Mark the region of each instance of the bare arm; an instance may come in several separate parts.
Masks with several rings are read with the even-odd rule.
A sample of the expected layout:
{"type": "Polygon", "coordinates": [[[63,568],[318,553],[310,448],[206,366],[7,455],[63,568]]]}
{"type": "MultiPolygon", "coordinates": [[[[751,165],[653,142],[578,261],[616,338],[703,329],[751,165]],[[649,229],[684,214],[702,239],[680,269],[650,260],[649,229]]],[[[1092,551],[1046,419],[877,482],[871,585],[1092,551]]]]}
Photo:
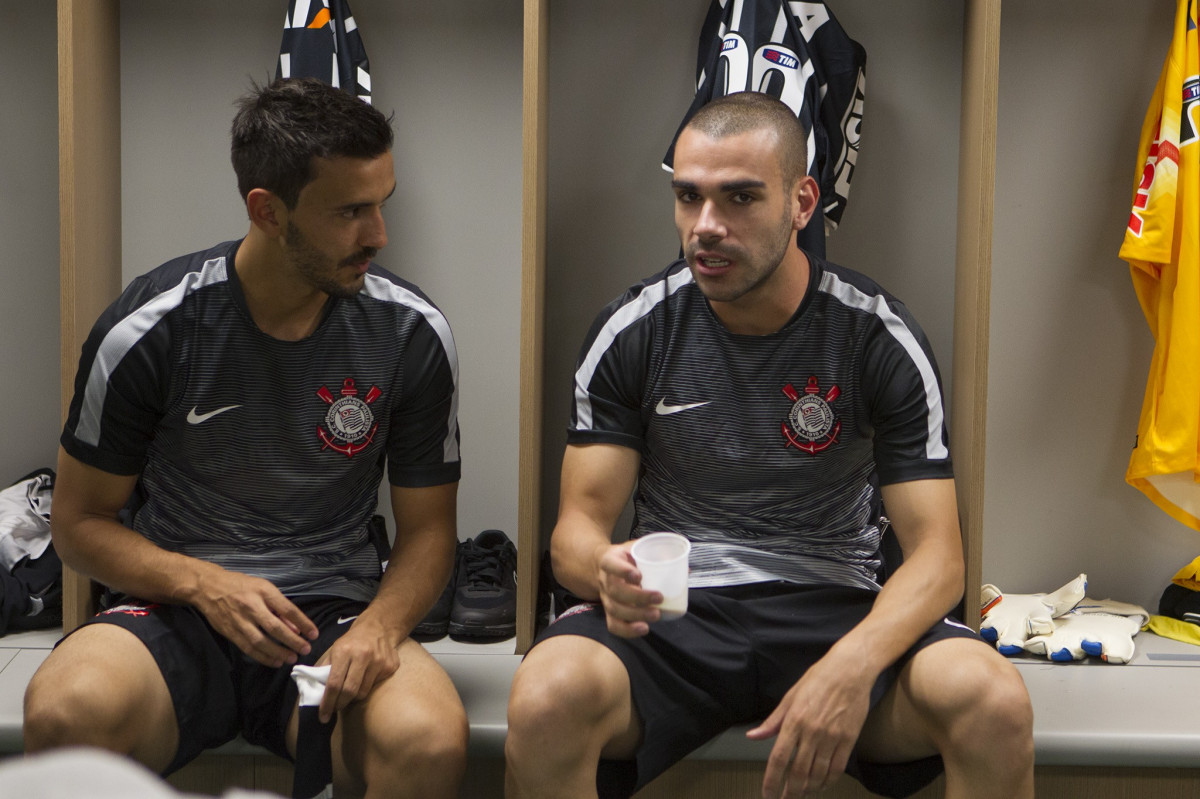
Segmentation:
{"type": "Polygon", "coordinates": [[[395,619],[398,644],[424,617],[440,596],[450,577],[457,540],[457,482],[438,486],[415,488],[391,487],[390,492],[396,536],[389,559],[389,566],[376,597],[364,615],[386,615],[395,619]]]}
{"type": "Polygon", "coordinates": [[[870,614],[830,651],[841,656],[863,660],[871,663],[872,679],[893,663],[927,630],[950,610],[961,597],[965,570],[953,479],[916,481],[884,486],[882,492],[884,503],[904,555],[903,563],[883,586],[870,614]]]}
{"type": "Polygon", "coordinates": [[[200,610],[214,627],[249,655],[265,665],[279,666],[310,650],[306,640],[316,636],[316,627],[268,581],[231,571],[205,561],[164,550],[118,521],[118,514],[132,492],[138,476],[114,475],[87,465],[60,449],[51,521],[52,536],[56,549],[66,564],[114,589],[148,601],[190,605],[200,610]]]}
{"type": "Polygon", "coordinates": [[[641,457],[634,449],[611,444],[568,445],[563,460],[559,515],[551,540],[551,554],[555,575],[563,585],[581,598],[601,601],[605,609],[609,631],[625,637],[634,637],[648,633],[648,623],[658,619],[660,612],[654,605],[663,601],[660,593],[641,590],[641,577],[629,552],[629,543],[614,545],[612,541],[613,529],[635,486],[641,457]]]}
{"type": "Polygon", "coordinates": [[[842,772],[868,713],[870,689],[881,672],[895,661],[952,607],[962,593],[964,568],[953,480],[924,480],[885,486],[881,492],[905,559],[880,592],[870,613],[798,681],[769,718],[747,735],[760,740],[778,735],[764,778],[764,796],[778,796],[786,782],[791,790],[816,790],[827,786],[842,772]]]}
{"type": "Polygon", "coordinates": [[[398,647],[435,603],[449,579],[457,540],[456,503],[458,483],[416,488],[391,487],[391,501],[396,530],[396,538],[377,595],[346,632],[319,661],[332,666],[319,714],[324,721],[354,700],[365,698],[379,681],[391,675],[399,667],[398,647]]]}

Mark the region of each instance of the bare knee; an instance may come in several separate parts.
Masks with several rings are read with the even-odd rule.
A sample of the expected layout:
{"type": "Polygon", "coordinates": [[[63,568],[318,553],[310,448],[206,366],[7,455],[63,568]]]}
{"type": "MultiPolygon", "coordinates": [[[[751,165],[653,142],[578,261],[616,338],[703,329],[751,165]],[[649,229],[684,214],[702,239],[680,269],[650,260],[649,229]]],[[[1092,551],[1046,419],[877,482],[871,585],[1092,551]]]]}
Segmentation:
{"type": "Polygon", "coordinates": [[[23,734],[25,751],[30,753],[73,744],[77,735],[77,716],[71,712],[69,701],[65,696],[61,686],[56,686],[57,690],[51,690],[39,673],[35,674],[25,692],[23,714],[23,734]]]}
{"type": "Polygon", "coordinates": [[[586,719],[596,716],[595,697],[588,697],[582,686],[583,676],[570,667],[551,670],[540,668],[538,664],[523,664],[517,671],[511,688],[507,712],[509,736],[525,737],[532,734],[565,732],[567,728],[586,725],[586,719]]]}
{"type": "Polygon", "coordinates": [[[347,777],[365,789],[368,796],[411,796],[432,797],[455,796],[466,769],[469,728],[465,711],[456,693],[451,689],[422,695],[408,695],[401,701],[378,704],[368,712],[366,723],[355,723],[358,732],[345,737],[342,760],[346,765],[347,777]]]}
{"type": "Polygon", "coordinates": [[[618,748],[636,727],[625,669],[615,655],[595,642],[579,639],[597,650],[583,653],[566,636],[546,641],[533,650],[518,670],[510,692],[506,752],[511,756],[519,756],[523,749],[537,753],[538,758],[552,757],[557,751],[571,757],[587,749],[598,751],[615,744],[618,748]]]}
{"type": "Polygon", "coordinates": [[[72,745],[94,745],[122,752],[117,733],[127,715],[127,710],[119,706],[106,690],[105,681],[92,671],[77,671],[68,675],[42,670],[35,674],[25,692],[23,730],[25,751],[32,752],[72,745]]]}
{"type": "Polygon", "coordinates": [[[929,715],[933,733],[945,758],[1010,764],[1009,769],[1021,769],[1032,764],[1033,751],[1032,742],[1033,711],[1024,682],[1014,666],[993,650],[980,646],[957,668],[944,671],[940,691],[930,701],[929,715]]]}
{"type": "Polygon", "coordinates": [[[570,640],[573,636],[559,636],[543,642],[534,647],[518,669],[511,688],[508,709],[508,731],[505,742],[506,771],[505,776],[506,796],[519,798],[594,795],[596,771],[601,756],[626,757],[636,744],[636,734],[629,740],[628,728],[634,730],[627,678],[619,660],[610,651],[587,639],[570,640]],[[598,648],[592,651],[571,644],[580,642],[598,648]]]}
{"type": "Polygon", "coordinates": [[[381,729],[373,730],[368,745],[380,761],[405,763],[407,768],[417,767],[461,773],[465,768],[469,729],[467,717],[460,703],[446,703],[445,706],[414,708],[398,716],[394,722],[381,729]]]}
{"type": "Polygon", "coordinates": [[[90,745],[129,755],[155,770],[165,769],[173,757],[178,741],[175,713],[168,688],[152,656],[139,641],[123,629],[109,625],[89,625],[70,635],[44,662],[27,687],[24,704],[24,748],[30,752],[71,745],[90,745]]]}
{"type": "Polygon", "coordinates": [[[564,679],[562,675],[547,673],[535,666],[527,667],[524,663],[517,671],[511,687],[507,712],[509,737],[521,738],[548,730],[560,731],[579,722],[577,714],[586,709],[589,703],[580,694],[578,681],[574,679],[564,679]]]}
{"type": "Polygon", "coordinates": [[[1032,746],[1033,711],[1025,684],[1014,666],[998,656],[997,661],[980,684],[980,693],[972,709],[975,728],[985,732],[984,741],[979,742],[981,748],[988,749],[994,754],[999,751],[1005,752],[1008,756],[1032,762],[1033,751],[1032,746]]]}

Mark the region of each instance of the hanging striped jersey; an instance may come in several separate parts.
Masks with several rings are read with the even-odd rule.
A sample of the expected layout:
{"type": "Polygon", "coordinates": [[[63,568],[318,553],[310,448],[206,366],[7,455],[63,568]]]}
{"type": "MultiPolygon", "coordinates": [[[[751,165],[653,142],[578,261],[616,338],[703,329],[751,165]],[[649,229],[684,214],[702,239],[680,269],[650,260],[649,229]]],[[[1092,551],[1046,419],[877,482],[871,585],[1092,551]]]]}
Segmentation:
{"type": "Polygon", "coordinates": [[[311,77],[344,89],[370,104],[372,88],[369,63],[361,36],[347,0],[290,0],[285,19],[276,74],[276,79],[311,77]]]}
{"type": "Polygon", "coordinates": [[[824,256],[826,234],[840,223],[847,201],[859,145],[865,87],[866,50],[848,36],[825,3],[776,0],[712,0],[701,31],[698,50],[696,94],[664,158],[664,168],[673,168],[674,142],[685,125],[699,109],[713,99],[743,91],[767,92],[791,107],[808,133],[808,173],[817,181],[821,200],[817,212],[797,240],[804,250],[824,256]]]}
{"type": "Polygon", "coordinates": [[[1200,319],[1200,54],[1197,39],[1197,0],[1178,0],[1173,39],[1141,132],[1131,214],[1119,256],[1129,262],[1137,297],[1156,341],[1135,442],[1125,478],[1176,520],[1200,531],[1200,319]]]}
{"type": "Polygon", "coordinates": [[[928,341],[904,305],[866,277],[811,256],[811,284],[796,314],[783,329],[766,336],[733,335],[716,319],[683,260],[630,289],[601,312],[587,337],[574,377],[574,404],[567,440],[572,444],[607,443],[639,449],[641,458],[633,536],[664,529],[683,533],[693,541],[690,584],[695,587],[780,580],[877,588],[879,485],[929,478],[952,478],[938,371],[928,341]]]}
{"type": "Polygon", "coordinates": [[[280,341],[261,332],[250,317],[233,265],[238,241],[173,260],[133,281],[97,322],[84,346],[62,443],[72,457],[113,474],[140,474],[131,526],[161,547],[270,580],[288,596],[323,595],[371,600],[380,576],[380,563],[367,535],[385,465],[392,485],[415,487],[449,483],[459,479],[457,357],[450,329],[442,313],[415,287],[372,264],[362,289],[353,299],[331,299],[316,332],[301,341],[280,341]]]}

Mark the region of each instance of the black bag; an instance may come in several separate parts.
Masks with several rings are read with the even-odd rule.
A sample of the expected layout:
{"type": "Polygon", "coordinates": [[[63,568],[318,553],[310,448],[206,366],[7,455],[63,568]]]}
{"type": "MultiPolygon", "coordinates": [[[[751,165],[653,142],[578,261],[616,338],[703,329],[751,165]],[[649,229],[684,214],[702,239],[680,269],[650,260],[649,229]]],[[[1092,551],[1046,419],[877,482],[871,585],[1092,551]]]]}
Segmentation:
{"type": "MultiPolygon", "coordinates": [[[[11,630],[40,629],[62,625],[62,563],[50,542],[37,558],[26,556],[15,562],[10,570],[0,569],[0,636],[11,630]]],[[[39,469],[13,482],[13,486],[44,476],[49,478],[49,485],[52,489],[55,473],[50,469],[39,469]]]]}

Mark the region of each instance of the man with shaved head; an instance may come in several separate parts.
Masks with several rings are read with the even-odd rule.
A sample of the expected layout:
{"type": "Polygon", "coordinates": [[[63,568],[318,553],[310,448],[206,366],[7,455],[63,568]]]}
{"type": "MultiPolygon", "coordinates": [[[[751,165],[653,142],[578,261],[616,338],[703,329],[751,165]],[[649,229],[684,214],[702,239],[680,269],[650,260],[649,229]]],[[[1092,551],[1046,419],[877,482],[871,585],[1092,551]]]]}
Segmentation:
{"type": "Polygon", "coordinates": [[[585,602],[566,610],[542,633],[517,672],[510,698],[506,785],[508,797],[627,797],[698,746],[732,726],[749,725],[748,738],[774,741],[763,780],[764,797],[811,795],[848,772],[877,794],[906,797],[945,771],[947,797],[1032,797],[1032,710],[1017,670],[967,627],[947,616],[963,595],[964,565],[940,380],[930,344],[905,306],[871,279],[800,250],[795,235],[813,215],[820,192],[806,172],[805,132],[787,106],[764,94],[742,93],[715,100],[692,117],[676,143],[672,186],[683,259],[627,290],[600,313],[587,336],[574,376],[574,401],[563,464],[559,516],[549,545],[556,579],[585,602]],[[660,592],[644,590],[628,542],[613,543],[614,525],[632,494],[636,513],[630,539],[665,529],[690,538],[689,609],[680,619],[663,619],[660,592]],[[889,520],[904,559],[885,576],[880,546],[889,520]]]}

